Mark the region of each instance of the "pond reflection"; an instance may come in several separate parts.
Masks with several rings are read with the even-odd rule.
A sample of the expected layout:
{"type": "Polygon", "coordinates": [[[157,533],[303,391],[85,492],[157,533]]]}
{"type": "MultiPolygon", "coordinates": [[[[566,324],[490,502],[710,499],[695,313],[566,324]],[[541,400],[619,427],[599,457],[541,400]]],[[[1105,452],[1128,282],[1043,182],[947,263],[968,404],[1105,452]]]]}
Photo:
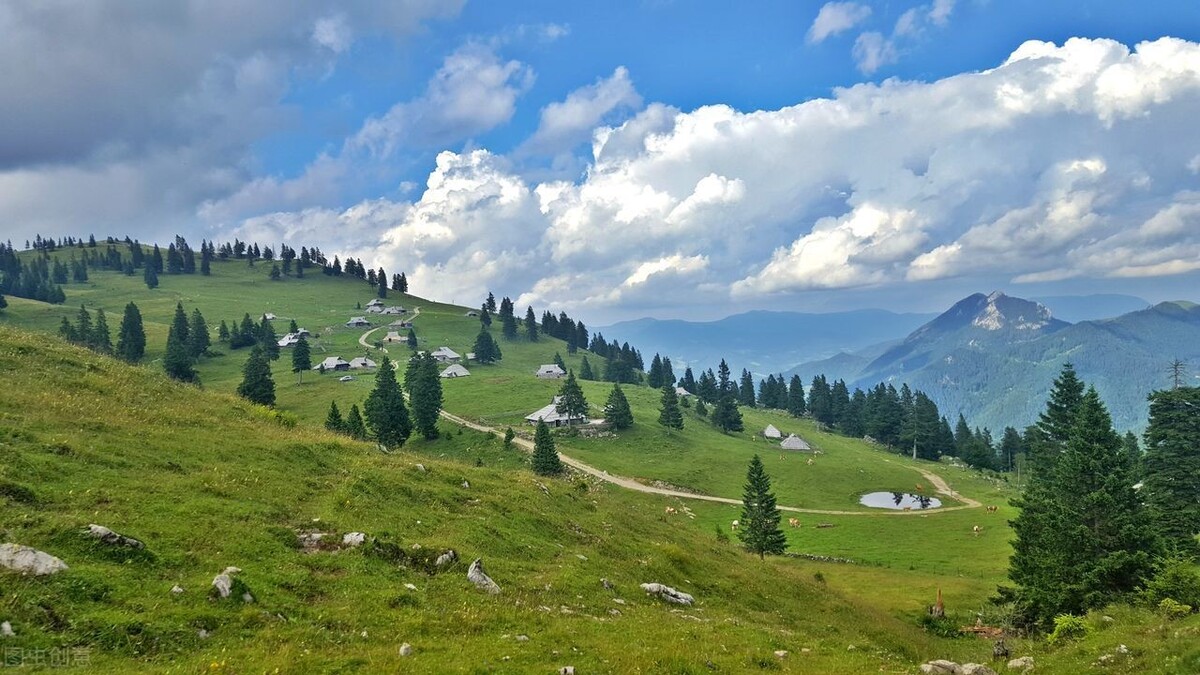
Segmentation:
{"type": "Polygon", "coordinates": [[[941,506],[940,500],[930,496],[898,492],[874,492],[863,495],[860,499],[860,503],[866,506],[874,508],[882,508],[896,510],[922,510],[936,508],[941,506]]]}

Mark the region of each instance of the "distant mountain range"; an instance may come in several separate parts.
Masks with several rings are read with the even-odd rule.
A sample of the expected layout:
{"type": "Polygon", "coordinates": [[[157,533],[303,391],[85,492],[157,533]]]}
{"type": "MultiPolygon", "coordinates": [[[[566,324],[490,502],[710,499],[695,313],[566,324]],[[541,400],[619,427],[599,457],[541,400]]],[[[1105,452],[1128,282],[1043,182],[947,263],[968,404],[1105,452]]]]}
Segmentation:
{"type": "MultiPolygon", "coordinates": [[[[1168,386],[1167,366],[1175,358],[1200,365],[1200,307],[1190,302],[1166,302],[1111,318],[1070,323],[1056,318],[1044,304],[998,293],[971,295],[899,341],[840,354],[791,369],[807,381],[817,373],[864,388],[881,381],[908,384],[929,394],[946,414],[963,413],[973,425],[986,426],[996,431],[1007,425],[1021,427],[1033,422],[1042,409],[1053,379],[1066,361],[1072,362],[1082,378],[1097,387],[1109,408],[1119,429],[1140,430],[1146,425],[1146,396],[1153,390],[1168,386]]],[[[1119,304],[1138,300],[1118,295],[1112,302],[1119,304]]]]}
{"type": "Polygon", "coordinates": [[[682,366],[713,367],[724,357],[735,369],[748,368],[756,372],[777,372],[804,362],[829,357],[844,351],[855,352],[881,342],[896,340],[932,318],[934,314],[896,313],[884,310],[869,309],[825,314],[772,311],[752,311],[709,322],[645,318],[597,328],[609,340],[627,341],[642,351],[647,362],[655,352],[670,357],[677,373],[682,373],[682,366]]]}
{"type": "Polygon", "coordinates": [[[1029,298],[1051,309],[1054,317],[1070,323],[1110,318],[1150,307],[1151,303],[1139,297],[1116,294],[1094,294],[1083,296],[1048,296],[1029,298]]]}

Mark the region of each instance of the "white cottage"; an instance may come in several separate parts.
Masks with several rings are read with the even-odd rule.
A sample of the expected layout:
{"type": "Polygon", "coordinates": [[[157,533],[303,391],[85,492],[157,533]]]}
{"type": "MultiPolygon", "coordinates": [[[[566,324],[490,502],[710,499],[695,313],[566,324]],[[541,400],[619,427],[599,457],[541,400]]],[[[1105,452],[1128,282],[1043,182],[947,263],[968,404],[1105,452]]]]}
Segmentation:
{"type": "Polygon", "coordinates": [[[332,356],[326,358],[311,370],[337,371],[344,371],[350,369],[350,363],[337,356],[332,356]]]}
{"type": "Polygon", "coordinates": [[[440,363],[457,363],[461,358],[461,356],[448,347],[443,346],[435,350],[431,353],[434,359],[440,363]]]}
{"type": "Polygon", "coordinates": [[[440,373],[440,378],[451,378],[466,377],[470,375],[470,373],[464,366],[457,364],[453,364],[440,373]]]}
{"type": "Polygon", "coordinates": [[[560,396],[555,396],[551,404],[529,415],[525,418],[528,423],[536,425],[538,421],[544,421],[548,426],[555,427],[569,426],[575,424],[587,424],[589,419],[585,416],[581,416],[569,417],[566,415],[558,413],[557,406],[561,398],[560,396]]]}
{"type": "Polygon", "coordinates": [[[566,372],[556,364],[545,364],[540,366],[536,373],[536,377],[543,379],[559,379],[565,376],[566,372]]]}
{"type": "Polygon", "coordinates": [[[376,368],[377,366],[376,362],[366,357],[359,357],[352,359],[349,363],[349,369],[363,369],[376,368]]]}
{"type": "Polygon", "coordinates": [[[808,443],[794,434],[791,434],[781,442],[780,447],[786,450],[795,450],[806,451],[812,449],[808,443]]]}
{"type": "Polygon", "coordinates": [[[782,438],[781,432],[773,425],[769,424],[764,430],[762,434],[765,438],[774,439],[778,439],[782,438]]]}

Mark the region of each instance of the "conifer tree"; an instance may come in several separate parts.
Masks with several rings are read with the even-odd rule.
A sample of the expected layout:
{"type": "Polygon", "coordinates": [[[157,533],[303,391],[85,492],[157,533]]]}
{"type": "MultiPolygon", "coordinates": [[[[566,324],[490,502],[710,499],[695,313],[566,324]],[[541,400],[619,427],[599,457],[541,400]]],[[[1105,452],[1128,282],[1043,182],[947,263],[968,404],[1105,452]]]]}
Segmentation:
{"type": "Polygon", "coordinates": [[[770,487],[770,480],[759,456],[755,454],[749,465],[743,496],[743,509],[739,522],[738,537],[745,549],[763,559],[766,554],[782,554],[787,548],[786,537],[780,527],[781,514],[777,506],[775,497],[770,487]]]}
{"type": "Polygon", "coordinates": [[[580,379],[590,381],[596,379],[594,373],[586,355],[583,355],[581,362],[581,366],[580,379]]]}
{"type": "Polygon", "coordinates": [[[557,351],[554,356],[553,363],[563,370],[567,370],[566,364],[563,360],[562,356],[557,351]]]}
{"type": "Polygon", "coordinates": [[[66,317],[62,317],[58,331],[58,335],[64,340],[68,342],[75,342],[75,330],[70,321],[66,317]]]}
{"type": "Polygon", "coordinates": [[[190,325],[188,319],[181,302],[177,302],[177,306],[175,311],[169,333],[173,333],[186,348],[190,338],[190,325]]]}
{"type": "Polygon", "coordinates": [[[159,284],[157,271],[152,263],[145,265],[143,277],[144,282],[149,289],[155,289],[159,284]]]}
{"type": "Polygon", "coordinates": [[[121,358],[130,362],[136,362],[144,356],[146,341],[143,322],[139,309],[133,302],[129,302],[125,308],[119,331],[116,353],[121,358]]]}
{"type": "Polygon", "coordinates": [[[277,263],[272,265],[272,267],[269,273],[269,278],[274,281],[279,281],[282,277],[282,272],[280,267],[277,263]]]}
{"type": "Polygon", "coordinates": [[[706,418],[709,412],[707,407],[702,399],[697,398],[695,409],[696,415],[702,418],[706,418]]]}
{"type": "Polygon", "coordinates": [[[660,414],[658,418],[658,423],[670,429],[683,429],[683,420],[679,405],[679,401],[673,383],[668,383],[662,387],[660,414]]]}
{"type": "Polygon", "coordinates": [[[269,360],[277,360],[280,355],[280,349],[277,336],[270,321],[264,315],[257,330],[257,337],[258,343],[269,360]]]}
{"type": "Polygon", "coordinates": [[[276,399],[274,382],[272,378],[269,361],[264,350],[257,346],[251,351],[243,369],[243,378],[237,389],[238,395],[252,402],[266,406],[273,406],[276,399]]]}
{"type": "Polygon", "coordinates": [[[547,425],[540,419],[535,430],[534,449],[531,458],[532,470],[539,475],[554,476],[561,474],[564,469],[556,449],[554,440],[547,425]]]}
{"type": "Polygon", "coordinates": [[[518,334],[517,327],[517,323],[514,317],[510,314],[506,314],[501,317],[502,329],[502,334],[505,339],[510,340],[515,340],[518,334]]]}
{"type": "Polygon", "coordinates": [[[401,273],[400,278],[399,289],[401,293],[408,293],[408,281],[405,273],[401,273]]]}
{"type": "Polygon", "coordinates": [[[2,293],[0,293],[0,309],[4,309],[8,306],[7,302],[2,293]]]}
{"type": "Polygon", "coordinates": [[[394,449],[402,446],[413,430],[401,388],[397,382],[395,369],[389,358],[385,356],[376,373],[375,385],[364,405],[365,417],[378,442],[386,449],[394,449]]]}
{"type": "Polygon", "coordinates": [[[302,335],[293,347],[292,358],[292,371],[298,374],[298,384],[302,384],[303,380],[303,374],[312,368],[311,357],[311,349],[306,339],[302,335]]]}
{"type": "MultiPolygon", "coordinates": [[[[179,381],[190,382],[197,382],[198,378],[192,366],[192,360],[187,347],[186,336],[181,337],[173,325],[169,330],[165,352],[163,360],[164,369],[168,376],[179,381]]],[[[186,317],[183,324],[186,325],[186,317]]]]}
{"type": "Polygon", "coordinates": [[[291,319],[289,323],[289,327],[288,332],[292,334],[298,333],[300,329],[295,319],[291,319]]]}
{"type": "Polygon", "coordinates": [[[741,382],[739,388],[739,403],[748,407],[755,407],[756,403],[755,390],[752,374],[744,368],[741,378],[741,382]]]}
{"type": "Polygon", "coordinates": [[[787,402],[786,406],[789,414],[794,417],[802,417],[805,413],[806,408],[805,401],[805,396],[801,379],[798,375],[792,375],[788,389],[787,402]]]}
{"type": "Polygon", "coordinates": [[[91,346],[91,340],[94,338],[92,326],[91,316],[85,306],[81,304],[77,318],[77,322],[72,332],[75,342],[87,346],[91,346]]]}
{"type": "Polygon", "coordinates": [[[491,313],[488,309],[486,303],[480,307],[479,316],[482,329],[486,329],[490,327],[492,323],[491,313]]]}
{"type": "Polygon", "coordinates": [[[493,293],[489,292],[486,300],[485,301],[485,306],[488,310],[490,312],[494,314],[497,310],[497,305],[495,297],[493,293]]]}
{"type": "Polygon", "coordinates": [[[197,358],[206,352],[211,344],[211,340],[207,325],[203,317],[198,308],[193,310],[189,327],[188,341],[189,353],[193,358],[197,358]]]}
{"type": "Polygon", "coordinates": [[[225,320],[222,320],[219,326],[218,333],[218,340],[221,342],[229,343],[231,339],[230,331],[225,320]]]}
{"type": "MultiPolygon", "coordinates": [[[[417,337],[414,330],[411,327],[408,331],[406,338],[406,344],[410,349],[415,350],[418,348],[418,342],[417,337]]],[[[499,351],[497,347],[497,354],[499,351]]]]}
{"type": "Polygon", "coordinates": [[[650,368],[647,374],[647,383],[651,388],[660,389],[663,387],[663,383],[662,360],[660,355],[656,353],[652,360],[650,368]]]}
{"type": "Polygon", "coordinates": [[[1150,395],[1150,422],[1145,434],[1146,451],[1143,461],[1144,485],[1141,495],[1145,498],[1158,529],[1169,547],[1185,555],[1197,556],[1200,552],[1196,537],[1200,532],[1200,388],[1181,387],[1172,390],[1158,391],[1150,395]]]}
{"type": "Polygon", "coordinates": [[[331,401],[331,405],[324,424],[326,429],[335,432],[340,433],[344,432],[344,422],[339,409],[335,401],[331,401]]]}
{"type": "Polygon", "coordinates": [[[664,385],[669,384],[675,387],[676,379],[671,361],[669,357],[662,357],[662,381],[664,385]]]}
{"type": "Polygon", "coordinates": [[[111,335],[106,321],[106,317],[102,308],[96,309],[96,317],[91,336],[88,342],[90,347],[94,350],[107,355],[113,351],[113,346],[111,340],[111,335]]]}
{"type": "Polygon", "coordinates": [[[634,421],[628,401],[618,383],[614,383],[604,409],[606,420],[612,430],[622,430],[631,427],[634,421]]]}
{"type": "Polygon", "coordinates": [[[382,266],[377,273],[377,280],[378,284],[377,295],[380,298],[386,298],[388,291],[388,278],[382,266]]]}
{"type": "Polygon", "coordinates": [[[573,372],[569,370],[567,377],[559,393],[559,399],[556,405],[556,412],[560,415],[566,416],[567,420],[586,419],[588,408],[588,404],[573,372]]]}
{"type": "Polygon", "coordinates": [[[711,415],[711,422],[725,433],[742,431],[744,427],[741,413],[738,409],[736,401],[736,388],[730,380],[730,371],[724,359],[722,359],[718,369],[716,388],[718,397],[711,415]]]}
{"type": "Polygon", "coordinates": [[[357,404],[353,404],[347,416],[343,427],[345,432],[350,436],[356,440],[365,440],[367,437],[367,432],[363,417],[357,404]]]}
{"type": "Polygon", "coordinates": [[[439,436],[437,424],[443,401],[442,385],[436,361],[432,355],[427,353],[417,357],[418,369],[410,390],[413,426],[427,440],[436,440],[439,436]]]}
{"type": "Polygon", "coordinates": [[[529,341],[534,342],[538,341],[539,334],[539,330],[535,314],[531,306],[529,306],[524,320],[526,335],[529,341]]]}
{"type": "Polygon", "coordinates": [[[481,329],[477,337],[473,347],[473,351],[476,361],[483,364],[492,363],[501,359],[501,352],[499,347],[486,329],[481,329]]]}

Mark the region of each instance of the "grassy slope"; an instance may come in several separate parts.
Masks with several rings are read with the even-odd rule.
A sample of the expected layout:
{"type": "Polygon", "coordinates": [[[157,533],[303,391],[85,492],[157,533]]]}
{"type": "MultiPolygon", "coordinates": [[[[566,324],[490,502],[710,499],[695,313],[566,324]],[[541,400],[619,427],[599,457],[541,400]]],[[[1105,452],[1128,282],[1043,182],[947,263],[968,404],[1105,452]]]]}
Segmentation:
{"type": "MultiPolygon", "coordinates": [[[[1014,514],[1006,504],[1009,489],[945,464],[934,468],[955,488],[1002,509],[991,516],[975,510],[929,516],[802,515],[803,528],[787,530],[793,551],[853,558],[868,564],[856,566],[790,562],[786,568],[803,577],[821,570],[829,586],[911,626],[940,586],[952,611],[967,623],[1004,576],[1010,534],[1005,521],[1014,514]],[[969,532],[977,523],[985,529],[978,538],[969,532]],[[834,528],[814,529],[816,522],[832,523],[834,528]]],[[[855,510],[858,494],[877,489],[907,490],[923,482],[908,460],[876,450],[861,442],[819,433],[810,423],[765,411],[745,411],[747,430],[755,431],[770,422],[787,431],[796,431],[825,451],[811,467],[798,455],[783,455],[749,433],[723,436],[689,413],[686,430],[669,434],[655,424],[658,394],[644,387],[626,387],[638,424],[618,439],[560,438],[560,448],[611,472],[674,484],[724,496],[738,497],[747,459],[755,452],[762,453],[783,505],[855,510]]],[[[336,353],[348,359],[363,352],[357,341],[363,331],[340,328],[343,321],[374,295],[363,282],[312,275],[303,280],[268,281],[265,267],[230,262],[214,264],[214,276],[162,277],[162,287],[150,292],[139,279],[97,272],[88,285],[68,285],[68,306],[56,307],[10,298],[11,309],[0,313],[0,320],[51,331],[82,302],[105,308],[115,333],[122,305],[132,298],[142,309],[150,336],[149,370],[155,370],[176,298],[189,309],[198,305],[214,329],[218,321],[268,311],[296,320],[320,336],[313,357],[336,353]]],[[[560,351],[570,367],[578,369],[580,356],[567,356],[563,342],[545,339],[536,343],[501,341],[505,359],[494,366],[471,366],[473,377],[445,382],[446,409],[497,425],[519,425],[523,415],[547,403],[560,384],[533,379],[532,371],[560,351]]],[[[344,407],[363,398],[371,385],[369,376],[344,384],[329,376],[307,376],[302,386],[285,373],[290,367],[287,351],[276,366],[280,408],[298,414],[303,429],[317,427],[331,398],[344,407]]],[[[479,323],[463,315],[466,309],[393,294],[387,302],[422,308],[416,327],[424,349],[447,345],[462,353],[469,350],[479,323]]],[[[488,467],[513,468],[523,463],[483,437],[470,434],[433,444],[411,443],[410,451],[458,458],[470,463],[481,458],[488,467]]],[[[712,540],[712,530],[739,516],[736,507],[688,502],[695,514],[680,535],[691,542],[712,540]]],[[[204,360],[199,369],[206,389],[229,392],[236,386],[245,350],[204,360]]],[[[627,504],[627,509],[655,513],[675,500],[615,493],[606,497],[627,504]]],[[[979,654],[978,643],[958,641],[940,644],[938,655],[979,654]]],[[[582,383],[594,409],[603,404],[610,384],[582,383]]],[[[606,521],[654,539],[653,531],[623,516],[606,521]]],[[[511,494],[492,504],[502,513],[528,496],[511,494]]],[[[278,501],[284,511],[298,497],[283,490],[278,501]]],[[[407,357],[404,347],[389,347],[393,356],[407,357]]],[[[307,466],[293,464],[288,470],[304,473],[307,466]]],[[[560,540],[546,536],[547,545],[556,547],[560,540]]],[[[215,574],[206,567],[200,576],[215,574]]],[[[214,560],[217,569],[228,563],[214,560]]],[[[277,322],[281,334],[287,323],[277,322]]]]}

